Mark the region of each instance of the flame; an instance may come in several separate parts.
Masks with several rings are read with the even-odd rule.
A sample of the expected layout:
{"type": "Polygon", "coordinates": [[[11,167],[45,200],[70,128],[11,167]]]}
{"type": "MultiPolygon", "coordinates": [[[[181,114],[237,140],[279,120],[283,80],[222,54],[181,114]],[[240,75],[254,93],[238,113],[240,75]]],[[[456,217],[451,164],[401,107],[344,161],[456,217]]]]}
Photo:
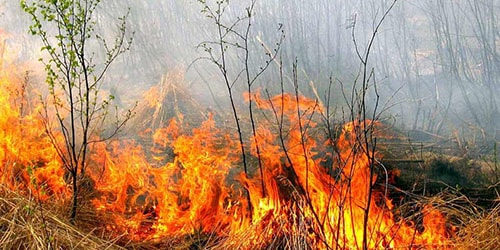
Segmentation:
{"type": "Polygon", "coordinates": [[[393,206],[381,188],[369,188],[378,179],[375,174],[370,181],[370,167],[375,156],[361,142],[360,133],[366,126],[379,126],[374,121],[358,121],[345,124],[337,140],[333,143],[321,137],[313,117],[322,110],[315,100],[285,94],[263,100],[258,93],[254,98],[261,111],[282,115],[282,136],[275,132],[277,124],[263,118],[258,124],[256,141],[252,138],[250,167],[251,171],[247,176],[237,167],[242,165],[236,136],[218,128],[211,115],[200,127],[189,130],[182,122],[182,117],[172,120],[168,126],[158,130],[150,136],[155,145],[150,150],[155,156],[148,162],[144,148],[133,142],[114,142],[110,148],[103,144],[94,150],[93,160],[105,169],[93,173],[96,189],[104,195],[93,203],[101,211],[112,212],[116,220],[115,225],[124,225],[116,231],[126,231],[136,239],[152,239],[190,234],[195,232],[214,233],[231,239],[224,243],[231,247],[250,248],[269,243],[278,235],[302,235],[305,241],[318,247],[362,248],[364,240],[369,249],[405,247],[413,248],[446,246],[449,236],[443,215],[430,206],[424,208],[423,230],[419,230],[410,222],[395,218],[392,212],[393,206]],[[336,152],[328,151],[327,146],[335,144],[336,152]],[[257,170],[259,160],[263,168],[261,176],[257,170]],[[257,145],[260,150],[260,160],[256,151],[257,145]]]}
{"type": "MultiPolygon", "coordinates": [[[[310,246],[321,249],[337,248],[352,249],[367,247],[371,249],[394,248],[446,248],[450,243],[451,231],[447,228],[445,216],[429,204],[422,209],[423,220],[421,224],[395,216],[395,209],[384,188],[375,185],[379,177],[370,170],[378,166],[375,160],[378,156],[369,147],[364,132],[380,126],[377,122],[366,120],[346,123],[334,141],[327,138],[320,128],[318,116],[322,111],[321,105],[314,100],[287,94],[264,98],[257,94],[252,99],[259,108],[255,138],[244,138],[249,150],[248,173],[243,173],[238,134],[219,128],[211,115],[199,127],[191,128],[180,115],[166,126],[155,131],[146,131],[152,146],[129,139],[124,139],[92,144],[88,174],[96,194],[91,202],[98,213],[110,215],[113,221],[107,222],[107,229],[117,234],[126,234],[133,240],[153,240],[199,233],[220,236],[220,244],[228,248],[255,248],[273,246],[310,246]]],[[[14,189],[36,193],[43,201],[53,197],[62,201],[70,192],[58,155],[45,131],[45,124],[38,114],[43,107],[23,96],[23,81],[6,72],[4,64],[0,80],[0,182],[14,189]]],[[[159,102],[152,101],[149,105],[156,106],[159,102]]]]}
{"type": "Polygon", "coordinates": [[[32,194],[43,200],[54,198],[62,201],[69,193],[64,177],[64,170],[61,166],[57,152],[46,133],[44,122],[40,117],[39,113],[43,107],[37,102],[28,99],[29,85],[23,78],[17,68],[8,59],[0,58],[3,62],[0,74],[0,182],[14,190],[32,194]]]}

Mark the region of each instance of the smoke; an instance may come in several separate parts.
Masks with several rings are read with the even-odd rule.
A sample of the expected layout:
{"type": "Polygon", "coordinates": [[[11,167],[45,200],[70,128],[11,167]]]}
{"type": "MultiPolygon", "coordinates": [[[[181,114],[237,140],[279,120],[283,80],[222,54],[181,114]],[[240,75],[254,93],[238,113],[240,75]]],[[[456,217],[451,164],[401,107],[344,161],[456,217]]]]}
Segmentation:
{"type": "MultiPolygon", "coordinates": [[[[373,45],[368,64],[374,73],[369,100],[373,101],[380,95],[378,110],[398,127],[444,135],[459,131],[464,135],[478,133],[493,138],[498,137],[499,114],[497,94],[500,86],[500,36],[498,29],[500,6],[493,1],[441,1],[425,0],[417,2],[399,1],[383,23],[373,45]]],[[[263,46],[274,49],[280,36],[279,26],[283,28],[285,39],[280,48],[279,58],[285,75],[285,86],[291,86],[290,80],[293,62],[297,61],[301,93],[310,97],[320,97],[324,103],[329,98],[332,106],[341,107],[346,105],[342,91],[350,91],[359,74],[360,63],[355,50],[364,53],[377,23],[392,1],[288,0],[256,1],[250,34],[250,66],[254,73],[267,60],[263,46]]],[[[134,40],[130,51],[115,62],[107,77],[108,87],[126,100],[140,98],[140,93],[159,82],[162,76],[173,70],[185,70],[185,87],[202,102],[221,102],[228,96],[217,68],[207,60],[200,60],[205,54],[197,46],[203,42],[216,40],[216,25],[201,12],[202,6],[198,1],[174,0],[136,1],[126,0],[121,1],[103,1],[98,16],[98,31],[111,37],[116,27],[116,19],[130,11],[127,30],[134,33],[134,40]]],[[[11,34],[6,40],[20,62],[34,60],[41,56],[37,39],[26,35],[30,21],[20,9],[18,1],[2,1],[0,5],[1,14],[0,27],[11,34]]],[[[272,65],[257,83],[261,89],[279,90],[279,69],[277,63],[272,65]]],[[[230,1],[224,17],[229,24],[244,13],[251,1],[230,1]]],[[[229,51],[229,71],[238,72],[242,66],[241,53],[229,51]]],[[[373,109],[377,105],[373,102],[367,105],[373,109]]]]}

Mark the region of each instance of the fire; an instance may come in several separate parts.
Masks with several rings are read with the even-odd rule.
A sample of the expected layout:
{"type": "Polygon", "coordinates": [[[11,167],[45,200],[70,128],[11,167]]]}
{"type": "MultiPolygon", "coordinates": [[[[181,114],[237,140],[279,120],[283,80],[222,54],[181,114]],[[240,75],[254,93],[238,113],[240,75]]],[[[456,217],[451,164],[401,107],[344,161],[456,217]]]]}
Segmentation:
{"type": "MultiPolygon", "coordinates": [[[[153,240],[199,233],[220,236],[219,244],[227,248],[242,248],[310,246],[322,249],[336,248],[351,249],[367,247],[371,249],[394,248],[446,248],[450,243],[450,234],[444,215],[430,205],[422,208],[423,223],[417,223],[400,218],[393,213],[395,209],[383,188],[374,185],[379,176],[370,173],[370,167],[379,167],[374,160],[378,157],[364,142],[364,129],[379,126],[375,121],[354,121],[345,124],[334,142],[328,139],[321,133],[318,116],[323,109],[316,101],[287,94],[266,98],[256,94],[253,98],[262,116],[257,121],[257,138],[245,138],[250,153],[249,174],[243,173],[239,142],[235,133],[219,128],[215,119],[211,116],[198,127],[192,129],[182,116],[172,119],[168,125],[155,131],[145,132],[151,142],[151,148],[131,139],[94,143],[87,173],[95,193],[92,203],[98,213],[110,215],[114,221],[108,223],[107,230],[119,234],[126,233],[132,240],[153,240]],[[259,146],[260,158],[255,150],[259,146]]],[[[23,82],[2,68],[0,91],[0,182],[13,189],[34,193],[43,200],[51,198],[62,200],[70,193],[58,155],[45,131],[45,124],[38,114],[43,107],[27,99],[23,93],[23,82]]]]}
{"type": "Polygon", "coordinates": [[[0,182],[14,190],[28,193],[36,196],[42,200],[53,198],[61,200],[69,193],[64,178],[64,171],[61,166],[58,155],[50,140],[46,135],[44,122],[40,118],[39,113],[43,107],[39,103],[28,98],[29,85],[24,79],[19,71],[7,60],[0,58],[3,62],[0,74],[0,182]]]}
{"type": "Polygon", "coordinates": [[[380,188],[375,188],[370,192],[370,184],[375,183],[377,176],[370,177],[371,154],[360,141],[360,129],[366,126],[377,126],[373,121],[358,121],[345,124],[339,138],[334,142],[327,141],[319,133],[314,117],[322,110],[316,101],[302,97],[296,98],[291,95],[281,95],[266,99],[256,95],[254,99],[263,113],[283,115],[282,123],[285,128],[281,136],[276,132],[278,124],[265,120],[259,120],[257,140],[251,140],[251,172],[247,176],[236,166],[242,166],[236,134],[230,134],[216,127],[216,121],[211,117],[199,127],[189,130],[183,126],[183,118],[173,119],[167,127],[158,130],[151,135],[154,145],[150,150],[155,155],[148,162],[145,149],[133,142],[114,142],[110,148],[99,144],[92,161],[105,168],[94,173],[95,188],[104,196],[93,201],[97,209],[112,213],[116,220],[115,224],[124,226],[115,230],[128,232],[135,239],[153,239],[190,234],[198,231],[227,237],[226,246],[249,248],[267,244],[278,236],[294,235],[302,237],[302,241],[319,247],[362,248],[364,240],[369,249],[406,247],[415,248],[444,246],[448,241],[448,233],[443,215],[430,206],[424,209],[423,230],[418,230],[410,222],[394,218],[392,211],[393,205],[380,188]],[[259,160],[264,168],[262,177],[257,169],[259,160]],[[262,152],[259,159],[255,149],[257,144],[262,152]],[[337,148],[336,152],[327,149],[332,143],[337,148]]]}

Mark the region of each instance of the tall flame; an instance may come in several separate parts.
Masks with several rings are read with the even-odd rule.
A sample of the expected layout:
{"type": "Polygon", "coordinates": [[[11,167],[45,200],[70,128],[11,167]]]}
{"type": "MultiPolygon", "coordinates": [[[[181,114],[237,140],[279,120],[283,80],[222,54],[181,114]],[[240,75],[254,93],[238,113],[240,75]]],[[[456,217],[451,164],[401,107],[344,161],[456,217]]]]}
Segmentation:
{"type": "Polygon", "coordinates": [[[30,193],[43,200],[50,198],[62,199],[69,193],[64,178],[64,171],[61,166],[57,153],[49,137],[46,136],[44,122],[40,118],[39,113],[43,107],[38,103],[27,98],[28,94],[28,82],[23,78],[21,73],[4,58],[0,58],[3,62],[0,71],[0,182],[14,190],[30,193]]]}
{"type": "Polygon", "coordinates": [[[368,248],[425,247],[446,245],[448,236],[444,217],[430,206],[424,209],[423,230],[417,230],[413,224],[393,217],[391,202],[380,188],[372,188],[377,176],[373,175],[370,181],[370,169],[374,156],[359,140],[364,127],[377,124],[371,121],[358,121],[345,124],[336,142],[329,142],[320,135],[312,117],[322,109],[314,100],[284,94],[266,100],[257,95],[254,99],[262,112],[283,117],[280,123],[271,123],[269,117],[259,120],[256,140],[252,139],[250,167],[252,171],[247,175],[237,168],[241,163],[236,136],[217,128],[212,116],[200,126],[189,131],[183,128],[182,119],[172,120],[168,127],[157,130],[152,136],[154,157],[150,162],[139,144],[131,142],[114,142],[111,147],[99,145],[92,160],[105,168],[94,173],[95,187],[104,195],[93,202],[102,211],[113,211],[117,224],[125,226],[115,230],[125,230],[137,239],[169,237],[197,232],[214,233],[232,239],[225,242],[228,246],[250,248],[260,244],[268,244],[277,236],[294,235],[303,236],[303,241],[318,247],[362,248],[363,242],[368,248]],[[262,175],[257,170],[259,160],[263,168],[262,175]],[[281,126],[282,133],[276,133],[277,126],[281,126]],[[328,150],[328,146],[333,144],[336,150],[328,150]],[[260,159],[255,149],[258,145],[260,152],[260,159]]]}

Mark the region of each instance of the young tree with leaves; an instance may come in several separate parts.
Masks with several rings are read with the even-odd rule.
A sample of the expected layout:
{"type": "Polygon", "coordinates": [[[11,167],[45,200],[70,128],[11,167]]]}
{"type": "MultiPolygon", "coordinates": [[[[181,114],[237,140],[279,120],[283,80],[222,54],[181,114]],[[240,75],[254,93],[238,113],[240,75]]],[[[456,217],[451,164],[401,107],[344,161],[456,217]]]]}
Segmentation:
{"type": "Polygon", "coordinates": [[[75,220],[78,206],[79,182],[85,175],[85,170],[88,164],[89,147],[92,143],[109,139],[114,136],[131,116],[133,111],[129,110],[120,119],[117,114],[112,130],[103,138],[101,134],[103,125],[110,115],[109,108],[114,97],[110,96],[102,98],[103,77],[114,60],[129,49],[133,38],[127,38],[126,21],[128,14],[118,18],[118,28],[113,43],[109,43],[96,31],[96,11],[101,1],[97,0],[21,0],[21,7],[31,17],[32,23],[29,30],[32,35],[40,37],[43,44],[41,49],[48,55],[48,59],[39,59],[45,65],[46,77],[46,82],[49,92],[50,101],[43,101],[45,109],[43,115],[47,132],[61,159],[63,164],[69,175],[72,188],[72,205],[70,219],[75,220]],[[49,117],[49,109],[54,110],[55,118],[49,117]],[[103,54],[103,58],[93,58],[99,54],[103,54]],[[92,42],[101,46],[89,46],[92,42]],[[103,47],[104,53],[96,49],[103,47]],[[56,121],[57,125],[53,127],[52,121],[56,121]],[[55,136],[59,132],[63,136],[55,136]]]}

